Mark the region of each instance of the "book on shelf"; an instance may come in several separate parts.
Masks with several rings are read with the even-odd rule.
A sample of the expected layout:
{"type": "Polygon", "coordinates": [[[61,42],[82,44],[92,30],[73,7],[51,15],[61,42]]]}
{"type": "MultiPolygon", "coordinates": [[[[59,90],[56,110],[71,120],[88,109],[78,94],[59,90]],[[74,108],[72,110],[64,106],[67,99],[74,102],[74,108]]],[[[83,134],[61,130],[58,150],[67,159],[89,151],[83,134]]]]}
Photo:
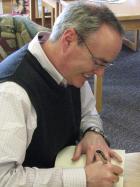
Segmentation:
{"type": "Polygon", "coordinates": [[[29,14],[30,10],[28,9],[30,9],[29,0],[12,0],[12,14],[24,14],[22,15],[27,14],[29,14]]]}
{"type": "MultiPolygon", "coordinates": [[[[55,167],[70,168],[74,168],[83,167],[85,166],[86,156],[83,154],[80,158],[80,159],[76,161],[72,161],[73,154],[75,149],[75,146],[69,146],[65,148],[59,152],[56,158],[55,165],[55,167]]],[[[116,161],[117,160],[111,159],[111,163],[115,165],[119,165],[120,166],[124,169],[125,156],[125,150],[114,149],[114,151],[115,151],[122,157],[122,161],[121,163],[116,161]]],[[[115,183],[113,187],[123,187],[123,173],[119,178],[119,182],[115,183]]]]}
{"type": "Polygon", "coordinates": [[[3,9],[2,0],[0,0],[0,14],[3,14],[3,9]]]}

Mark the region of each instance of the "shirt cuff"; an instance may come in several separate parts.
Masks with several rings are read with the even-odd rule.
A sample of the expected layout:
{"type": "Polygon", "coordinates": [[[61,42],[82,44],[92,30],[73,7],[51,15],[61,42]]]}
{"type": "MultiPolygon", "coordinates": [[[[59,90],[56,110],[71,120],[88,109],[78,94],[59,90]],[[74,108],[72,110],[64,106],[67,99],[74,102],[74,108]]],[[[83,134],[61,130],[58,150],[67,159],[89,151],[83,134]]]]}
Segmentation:
{"type": "Polygon", "coordinates": [[[86,187],[86,176],[84,168],[76,168],[74,169],[63,169],[63,186],[66,187],[86,187]]]}

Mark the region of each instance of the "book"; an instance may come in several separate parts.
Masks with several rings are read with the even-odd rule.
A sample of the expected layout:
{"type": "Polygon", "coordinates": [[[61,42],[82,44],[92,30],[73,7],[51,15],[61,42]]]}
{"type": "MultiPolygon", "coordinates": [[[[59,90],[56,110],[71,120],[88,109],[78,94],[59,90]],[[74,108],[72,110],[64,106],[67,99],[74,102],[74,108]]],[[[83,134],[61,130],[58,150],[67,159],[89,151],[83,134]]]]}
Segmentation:
{"type": "MultiPolygon", "coordinates": [[[[72,161],[73,154],[75,149],[75,146],[70,146],[66,147],[59,152],[56,158],[55,165],[55,167],[69,168],[73,168],[84,167],[85,165],[86,160],[86,156],[83,154],[80,158],[80,159],[76,161],[72,161]]],[[[117,160],[112,159],[111,162],[112,164],[117,165],[118,165],[124,169],[125,155],[125,150],[114,149],[114,151],[115,151],[122,157],[122,161],[121,163],[116,161],[117,160]]],[[[115,183],[113,187],[123,187],[123,173],[119,178],[119,182],[115,183]]]]}
{"type": "Polygon", "coordinates": [[[90,2],[99,3],[115,3],[113,4],[122,3],[126,1],[127,0],[89,0],[90,2]]]}
{"type": "Polygon", "coordinates": [[[3,14],[3,7],[2,0],[0,0],[0,14],[3,14]]]}
{"type": "Polygon", "coordinates": [[[29,4],[29,0],[12,0],[12,14],[16,15],[17,14],[22,14],[20,15],[28,14],[28,16],[30,11],[29,8],[30,10],[29,4]]]}

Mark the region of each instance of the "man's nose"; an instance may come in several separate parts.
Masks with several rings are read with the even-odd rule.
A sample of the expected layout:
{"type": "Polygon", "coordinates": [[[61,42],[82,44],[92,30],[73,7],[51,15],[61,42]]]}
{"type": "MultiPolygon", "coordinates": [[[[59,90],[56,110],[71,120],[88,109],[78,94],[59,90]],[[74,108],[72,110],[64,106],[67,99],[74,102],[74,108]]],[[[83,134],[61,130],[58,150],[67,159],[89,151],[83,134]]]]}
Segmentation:
{"type": "Polygon", "coordinates": [[[103,76],[104,74],[105,68],[101,68],[94,70],[94,74],[96,74],[98,76],[103,76]]]}

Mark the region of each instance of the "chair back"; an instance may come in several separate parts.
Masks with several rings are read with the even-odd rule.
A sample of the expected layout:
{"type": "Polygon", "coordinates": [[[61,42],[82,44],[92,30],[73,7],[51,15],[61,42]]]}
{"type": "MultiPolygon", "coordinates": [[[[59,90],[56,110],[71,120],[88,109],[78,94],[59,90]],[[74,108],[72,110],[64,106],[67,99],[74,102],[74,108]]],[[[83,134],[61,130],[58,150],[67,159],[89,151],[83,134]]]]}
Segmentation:
{"type": "Polygon", "coordinates": [[[1,15],[0,18],[0,62],[10,54],[17,50],[27,43],[31,41],[31,39],[35,36],[37,32],[42,31],[49,31],[50,33],[50,30],[37,24],[29,19],[28,17],[20,15],[13,16],[9,15],[1,15]]]}

